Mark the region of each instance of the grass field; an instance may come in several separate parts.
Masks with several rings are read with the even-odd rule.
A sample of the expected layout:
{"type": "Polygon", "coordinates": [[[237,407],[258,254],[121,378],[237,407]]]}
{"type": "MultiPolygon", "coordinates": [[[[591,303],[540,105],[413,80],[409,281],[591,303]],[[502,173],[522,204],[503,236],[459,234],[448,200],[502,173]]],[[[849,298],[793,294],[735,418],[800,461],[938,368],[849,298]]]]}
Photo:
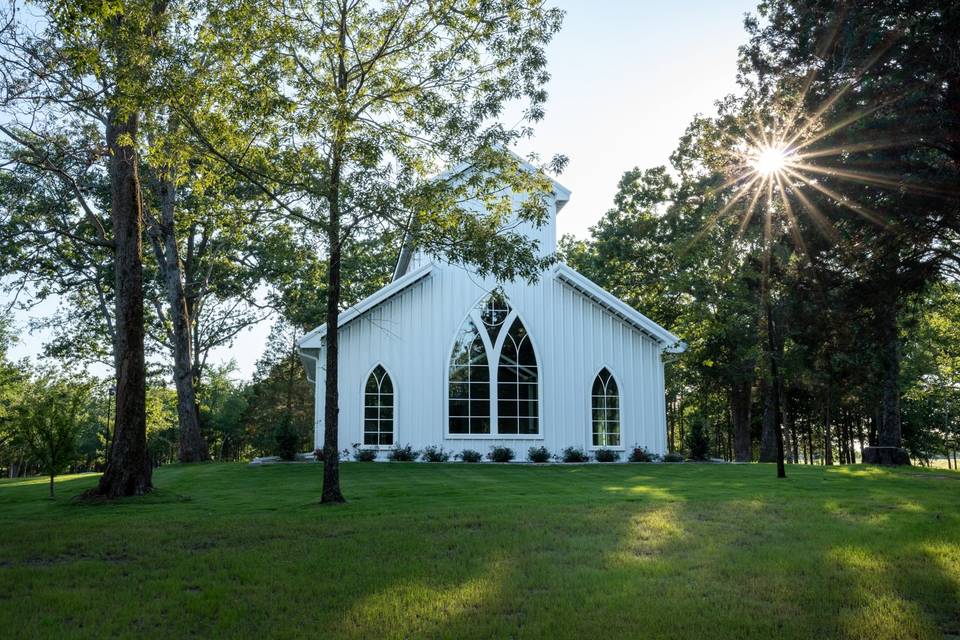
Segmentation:
{"type": "Polygon", "coordinates": [[[156,493],[116,504],[80,505],[69,498],[96,482],[93,476],[71,476],[58,481],[59,498],[48,501],[44,479],[0,480],[0,628],[6,638],[126,637],[151,638],[212,637],[689,638],[935,638],[960,636],[960,474],[943,470],[788,467],[789,479],[778,482],[767,465],[594,465],[578,466],[375,464],[349,463],[342,470],[349,505],[323,508],[316,503],[321,479],[320,465],[164,467],[155,473],[156,493]]]}

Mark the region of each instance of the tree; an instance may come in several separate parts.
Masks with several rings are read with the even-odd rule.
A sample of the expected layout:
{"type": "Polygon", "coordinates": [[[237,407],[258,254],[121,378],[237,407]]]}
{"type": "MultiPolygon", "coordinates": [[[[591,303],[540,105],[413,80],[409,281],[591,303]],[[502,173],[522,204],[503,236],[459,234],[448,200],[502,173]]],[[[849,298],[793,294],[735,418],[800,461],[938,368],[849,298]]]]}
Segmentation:
{"type": "Polygon", "coordinates": [[[875,462],[904,462],[906,456],[901,452],[900,383],[901,344],[897,318],[917,295],[942,272],[956,272],[958,260],[958,172],[960,168],[960,65],[951,53],[960,31],[960,11],[953,2],[838,3],[809,0],[782,0],[761,5],[762,20],[747,20],[750,42],[741,49],[741,76],[762,98],[784,104],[785,121],[799,132],[791,144],[802,145],[802,159],[818,158],[817,166],[807,168],[813,177],[793,174],[788,190],[809,190],[803,210],[831,211],[831,224],[840,229],[854,251],[844,260],[860,281],[859,295],[873,315],[868,327],[875,338],[882,377],[878,447],[866,456],[875,462]]]}
{"type": "Polygon", "coordinates": [[[560,25],[562,13],[539,2],[500,0],[478,4],[467,0],[374,2],[337,0],[265,3],[251,16],[250,7],[212,9],[209,24],[221,34],[208,72],[221,78],[221,92],[245,98],[225,108],[217,100],[208,114],[187,117],[188,126],[226,166],[262,188],[291,218],[323,234],[327,255],[323,503],[343,502],[338,469],[338,326],[342,290],[341,267],[354,235],[378,227],[401,228],[427,253],[444,254],[501,278],[535,278],[549,262],[530,241],[504,227],[518,219],[541,224],[546,214],[544,198],[553,189],[545,176],[521,163],[506,148],[530,132],[528,124],[542,118],[547,77],[544,48],[560,25]],[[523,124],[508,128],[499,121],[504,107],[511,102],[526,102],[523,124]],[[530,195],[517,210],[504,188],[530,195]],[[241,41],[251,44],[231,57],[222,54],[241,41]],[[469,201],[487,204],[488,215],[479,215],[469,201]],[[455,168],[439,180],[434,175],[443,166],[455,168]],[[244,123],[241,129],[210,125],[214,123],[244,123]]]}
{"type": "Polygon", "coordinates": [[[113,255],[116,388],[116,425],[107,466],[94,493],[108,497],[143,494],[151,489],[151,468],[146,448],[142,230],[143,215],[139,152],[141,118],[151,99],[151,80],[161,48],[159,38],[169,19],[169,2],[140,1],[96,6],[81,2],[39,2],[39,25],[25,25],[14,4],[3,20],[2,62],[5,87],[4,109],[8,119],[2,132],[29,153],[32,163],[58,176],[72,190],[75,203],[85,211],[85,222],[96,230],[96,239],[88,244],[110,248],[113,255]],[[103,228],[73,174],[46,160],[64,155],[55,152],[57,140],[55,133],[61,121],[78,122],[101,141],[95,159],[105,164],[109,192],[110,234],[103,228]]]}
{"type": "Polygon", "coordinates": [[[42,471],[48,475],[50,499],[54,498],[54,484],[55,476],[64,472],[79,456],[78,446],[81,430],[88,418],[86,412],[90,399],[90,389],[88,385],[78,385],[48,378],[41,378],[29,384],[27,390],[32,401],[20,403],[17,418],[19,436],[29,456],[38,463],[42,471]]]}

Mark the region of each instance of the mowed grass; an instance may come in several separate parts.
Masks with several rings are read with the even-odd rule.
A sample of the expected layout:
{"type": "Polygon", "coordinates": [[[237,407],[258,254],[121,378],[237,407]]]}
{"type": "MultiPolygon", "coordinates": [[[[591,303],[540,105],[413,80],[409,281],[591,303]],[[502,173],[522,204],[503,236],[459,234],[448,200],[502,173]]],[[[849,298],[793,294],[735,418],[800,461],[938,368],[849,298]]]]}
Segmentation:
{"type": "Polygon", "coordinates": [[[61,478],[56,501],[47,500],[45,480],[0,480],[0,627],[6,637],[455,638],[936,638],[960,636],[960,474],[943,470],[788,467],[789,479],[778,481],[769,465],[588,465],[578,466],[378,464],[349,463],[343,466],[343,485],[350,503],[333,508],[317,505],[322,467],[312,464],[254,467],[238,465],[173,466],[155,472],[155,494],[114,504],[80,505],[70,498],[96,482],[91,475],[61,478]]]}

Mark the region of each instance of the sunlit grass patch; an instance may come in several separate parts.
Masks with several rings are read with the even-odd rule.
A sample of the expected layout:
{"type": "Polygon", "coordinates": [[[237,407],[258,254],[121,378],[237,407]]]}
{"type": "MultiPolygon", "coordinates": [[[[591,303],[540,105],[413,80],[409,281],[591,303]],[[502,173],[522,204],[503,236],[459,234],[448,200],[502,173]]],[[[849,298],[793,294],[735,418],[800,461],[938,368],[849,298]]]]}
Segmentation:
{"type": "Polygon", "coordinates": [[[348,504],[331,508],[318,506],[321,465],[281,465],[259,468],[237,465],[172,466],[157,470],[155,495],[101,505],[81,505],[70,498],[96,482],[95,475],[64,479],[55,501],[47,500],[43,478],[0,484],[0,578],[6,586],[0,598],[0,624],[23,637],[244,637],[655,638],[792,638],[943,637],[960,631],[960,497],[953,484],[883,469],[788,467],[788,480],[777,480],[767,465],[404,465],[347,463],[342,470],[348,504]]]}

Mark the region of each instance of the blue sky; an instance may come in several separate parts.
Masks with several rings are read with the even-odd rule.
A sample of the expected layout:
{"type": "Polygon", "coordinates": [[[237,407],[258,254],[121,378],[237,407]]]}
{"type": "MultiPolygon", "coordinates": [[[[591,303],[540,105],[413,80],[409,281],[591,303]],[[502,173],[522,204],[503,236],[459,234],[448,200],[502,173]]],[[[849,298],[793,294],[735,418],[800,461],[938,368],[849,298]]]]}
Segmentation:
{"type": "MultiPolygon", "coordinates": [[[[745,41],[743,14],[754,10],[757,0],[634,0],[554,0],[567,13],[564,26],[548,50],[551,78],[546,118],[538,125],[536,137],[523,146],[522,152],[534,151],[545,157],[561,152],[571,159],[559,181],[573,191],[570,202],[560,214],[558,232],[585,236],[589,229],[610,206],[621,173],[635,166],[645,168],[667,163],[680,135],[696,113],[712,113],[714,101],[735,89],[737,47],[745,41]]],[[[264,347],[270,325],[265,324],[239,336],[233,348],[215,353],[217,363],[235,359],[240,377],[249,378],[264,347]]],[[[34,356],[39,352],[44,335],[28,335],[24,329],[21,342],[13,351],[13,357],[34,356]]],[[[16,319],[24,326],[28,318],[21,316],[16,319]]]]}

